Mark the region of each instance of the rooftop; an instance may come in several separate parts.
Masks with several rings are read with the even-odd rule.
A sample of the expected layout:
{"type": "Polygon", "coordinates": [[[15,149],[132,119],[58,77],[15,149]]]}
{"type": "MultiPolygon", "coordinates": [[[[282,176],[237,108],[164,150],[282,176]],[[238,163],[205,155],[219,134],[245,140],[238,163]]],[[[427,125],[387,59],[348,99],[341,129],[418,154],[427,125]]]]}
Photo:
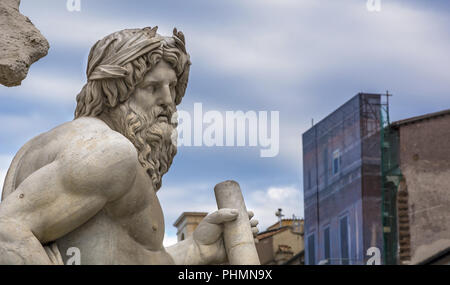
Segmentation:
{"type": "Polygon", "coordinates": [[[419,116],[409,118],[401,120],[391,123],[391,127],[396,128],[409,124],[411,124],[426,120],[433,119],[444,116],[449,115],[450,115],[450,109],[449,109],[441,111],[427,114],[419,116]]]}
{"type": "Polygon", "coordinates": [[[179,224],[183,221],[185,217],[189,216],[200,217],[204,217],[209,213],[203,212],[183,212],[177,219],[174,223],[173,225],[174,227],[178,227],[179,224]]]}
{"type": "MultiPolygon", "coordinates": [[[[303,223],[303,219],[293,219],[289,218],[291,219],[282,219],[281,223],[282,227],[285,226],[292,226],[297,220],[301,224],[303,223]]],[[[270,230],[279,228],[280,223],[278,221],[267,228],[267,230],[270,230]]]]}
{"type": "Polygon", "coordinates": [[[367,97],[377,97],[377,96],[381,97],[382,94],[377,93],[359,92],[337,108],[322,119],[320,120],[303,133],[304,134],[305,134],[311,131],[315,128],[322,124],[327,120],[333,117],[333,115],[340,111],[342,111],[342,108],[354,100],[358,97],[360,101],[361,100],[367,97]]]}
{"type": "Polygon", "coordinates": [[[283,227],[275,229],[273,229],[262,232],[257,235],[257,239],[260,240],[270,237],[276,234],[284,231],[290,228],[289,226],[283,226],[283,227]]]}

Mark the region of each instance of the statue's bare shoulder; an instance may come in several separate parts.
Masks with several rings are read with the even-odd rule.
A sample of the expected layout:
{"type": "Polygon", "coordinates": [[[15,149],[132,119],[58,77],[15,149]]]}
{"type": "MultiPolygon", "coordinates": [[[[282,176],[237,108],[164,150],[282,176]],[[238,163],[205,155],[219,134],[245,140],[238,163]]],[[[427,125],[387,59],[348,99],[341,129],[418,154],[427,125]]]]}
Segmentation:
{"type": "Polygon", "coordinates": [[[67,143],[55,157],[62,165],[62,173],[67,179],[71,179],[90,190],[100,189],[112,199],[124,193],[130,186],[135,177],[138,164],[136,149],[130,141],[121,134],[111,129],[102,121],[96,118],[81,118],[71,122],[67,127],[69,131],[65,134],[67,143]]]}
{"type": "Polygon", "coordinates": [[[18,164],[17,175],[21,176],[13,192],[5,198],[0,209],[0,216],[15,217],[25,228],[29,228],[38,238],[42,243],[57,239],[85,222],[103,208],[108,202],[118,199],[130,189],[135,179],[137,167],[137,155],[134,147],[126,138],[110,129],[101,120],[93,118],[81,118],[60,126],[31,140],[27,145],[27,149],[22,156],[14,159],[23,162],[18,164]]]}
{"type": "Polygon", "coordinates": [[[95,118],[84,117],[61,125],[32,139],[25,147],[27,149],[22,156],[14,159],[21,160],[20,166],[16,171],[16,187],[24,180],[38,170],[50,164],[58,164],[58,172],[53,174],[65,180],[70,180],[70,184],[74,186],[72,191],[81,191],[90,189],[89,191],[113,191],[117,193],[102,193],[113,197],[121,194],[122,190],[115,187],[106,187],[113,181],[117,182],[116,186],[130,184],[136,172],[137,162],[137,152],[132,143],[121,134],[112,130],[102,120],[95,118]],[[76,187],[80,184],[84,187],[76,187]]]}

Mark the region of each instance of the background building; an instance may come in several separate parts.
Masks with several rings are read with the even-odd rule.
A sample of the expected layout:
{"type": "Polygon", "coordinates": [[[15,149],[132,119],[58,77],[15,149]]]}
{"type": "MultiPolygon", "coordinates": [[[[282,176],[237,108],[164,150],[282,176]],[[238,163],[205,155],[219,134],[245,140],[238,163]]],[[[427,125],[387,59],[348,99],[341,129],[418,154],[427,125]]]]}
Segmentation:
{"type": "Polygon", "coordinates": [[[321,261],[327,260],[330,264],[365,264],[367,259],[366,253],[368,248],[377,247],[383,252],[383,241],[381,221],[381,179],[380,164],[381,160],[380,135],[380,109],[381,103],[379,94],[359,93],[343,105],[303,134],[303,176],[305,220],[305,264],[317,264],[321,261]]]}
{"type": "Polygon", "coordinates": [[[204,212],[183,212],[177,219],[174,223],[173,226],[177,228],[177,238],[178,242],[183,240],[191,236],[198,225],[208,213],[204,212]]]}
{"type": "Polygon", "coordinates": [[[257,237],[259,242],[256,245],[259,258],[262,265],[281,265],[285,264],[294,265],[299,265],[304,264],[304,240],[303,238],[304,234],[303,230],[304,224],[304,219],[282,219],[281,221],[276,223],[269,227],[268,227],[266,231],[259,233],[257,237]]]}
{"type": "Polygon", "coordinates": [[[383,130],[382,172],[383,176],[383,219],[385,231],[385,254],[388,263],[414,264],[448,264],[450,248],[450,109],[440,112],[428,114],[399,121],[389,124],[389,121],[384,119],[386,126],[383,130]]]}
{"type": "MultiPolygon", "coordinates": [[[[266,231],[259,233],[257,237],[259,242],[255,245],[262,265],[271,264],[271,265],[280,264],[304,264],[303,219],[294,218],[292,219],[283,219],[269,227],[268,227],[266,231]]],[[[178,242],[191,237],[195,229],[207,214],[204,212],[183,212],[173,224],[177,229],[177,238],[178,242]]]]}

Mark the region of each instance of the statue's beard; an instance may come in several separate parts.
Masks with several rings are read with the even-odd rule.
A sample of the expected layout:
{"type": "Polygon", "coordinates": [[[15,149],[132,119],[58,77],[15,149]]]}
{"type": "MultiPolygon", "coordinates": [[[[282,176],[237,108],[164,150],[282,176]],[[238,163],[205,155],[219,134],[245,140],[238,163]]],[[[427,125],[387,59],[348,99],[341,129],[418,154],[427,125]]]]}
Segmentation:
{"type": "Polygon", "coordinates": [[[133,107],[127,101],[120,106],[121,122],[119,131],[133,143],[138,152],[138,160],[150,177],[156,192],[160,189],[162,182],[162,176],[168,171],[177,152],[176,142],[173,144],[173,135],[176,134],[176,124],[172,124],[171,121],[173,110],[167,109],[166,110],[158,106],[154,106],[149,113],[141,111],[139,107],[133,107]],[[164,112],[167,116],[168,122],[163,121],[163,119],[157,117],[164,112]]]}

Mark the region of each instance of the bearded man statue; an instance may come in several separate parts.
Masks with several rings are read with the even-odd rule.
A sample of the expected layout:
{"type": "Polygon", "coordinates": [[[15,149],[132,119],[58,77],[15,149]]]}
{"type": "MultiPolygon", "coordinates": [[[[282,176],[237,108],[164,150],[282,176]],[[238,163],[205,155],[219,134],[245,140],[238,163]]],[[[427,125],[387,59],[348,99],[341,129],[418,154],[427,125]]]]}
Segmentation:
{"type": "MultiPolygon", "coordinates": [[[[235,209],[221,209],[206,216],[194,232],[193,236],[167,248],[163,248],[164,228],[163,213],[156,193],[161,188],[163,175],[168,171],[176,152],[176,120],[173,116],[185,93],[191,64],[189,55],[186,51],[184,34],[174,29],[172,37],[165,37],[157,34],[157,27],[141,29],[127,29],[112,34],[97,42],[90,51],[87,69],[87,82],[78,95],[74,119],[34,138],[25,144],[14,157],[5,179],[0,207],[0,264],[67,264],[74,251],[79,254],[81,264],[215,264],[227,262],[223,238],[223,224],[235,220],[238,214],[235,209]]],[[[257,220],[250,220],[250,224],[255,235],[257,220]]]]}

